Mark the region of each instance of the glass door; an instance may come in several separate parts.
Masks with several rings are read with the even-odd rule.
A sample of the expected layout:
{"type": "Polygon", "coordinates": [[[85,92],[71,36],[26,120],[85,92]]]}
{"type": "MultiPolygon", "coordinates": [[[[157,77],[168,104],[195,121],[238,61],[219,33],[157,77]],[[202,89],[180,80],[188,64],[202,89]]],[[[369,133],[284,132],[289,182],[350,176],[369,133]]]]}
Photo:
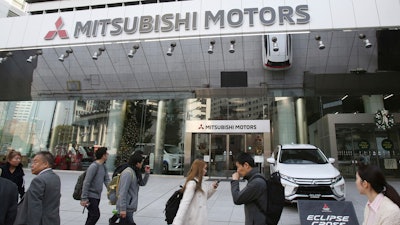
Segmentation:
{"type": "Polygon", "coordinates": [[[210,152],[209,171],[209,176],[215,178],[217,177],[222,178],[228,178],[236,171],[236,167],[234,162],[234,158],[240,151],[244,151],[245,147],[245,136],[242,134],[239,135],[235,134],[211,134],[210,152]]]}

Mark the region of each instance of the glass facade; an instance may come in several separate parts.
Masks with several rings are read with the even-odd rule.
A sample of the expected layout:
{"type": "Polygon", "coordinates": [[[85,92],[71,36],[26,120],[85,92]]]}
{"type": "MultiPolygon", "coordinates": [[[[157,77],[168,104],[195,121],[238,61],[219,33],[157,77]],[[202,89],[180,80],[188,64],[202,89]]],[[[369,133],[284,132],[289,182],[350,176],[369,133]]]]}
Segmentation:
{"type": "MultiPolygon", "coordinates": [[[[0,103],[0,163],[4,163],[7,149],[12,147],[23,154],[23,164],[27,166],[32,155],[41,150],[50,150],[56,157],[56,169],[83,170],[93,161],[94,153],[99,146],[108,147],[110,155],[107,164],[111,171],[115,166],[127,161],[133,151],[142,150],[155,174],[184,174],[194,159],[201,158],[209,163],[209,177],[229,177],[236,168],[233,159],[236,154],[243,151],[253,155],[258,166],[265,168],[264,159],[270,155],[269,150],[280,143],[281,138],[276,122],[280,115],[277,110],[276,98],[192,98],[191,99],[149,100],[87,100],[65,101],[25,101],[0,103]],[[256,120],[271,121],[272,133],[185,133],[185,123],[192,120],[204,121],[209,120],[256,120]],[[189,137],[191,143],[185,148],[185,141],[189,137]]],[[[330,113],[323,110],[320,119],[311,120],[312,124],[308,125],[309,142],[321,148],[328,156],[336,159],[339,170],[347,177],[354,177],[357,164],[362,161],[380,166],[388,177],[400,178],[399,164],[400,159],[399,140],[399,130],[396,124],[390,129],[380,129],[373,122],[373,114],[330,113]],[[334,130],[327,129],[333,125],[334,130]]]]}

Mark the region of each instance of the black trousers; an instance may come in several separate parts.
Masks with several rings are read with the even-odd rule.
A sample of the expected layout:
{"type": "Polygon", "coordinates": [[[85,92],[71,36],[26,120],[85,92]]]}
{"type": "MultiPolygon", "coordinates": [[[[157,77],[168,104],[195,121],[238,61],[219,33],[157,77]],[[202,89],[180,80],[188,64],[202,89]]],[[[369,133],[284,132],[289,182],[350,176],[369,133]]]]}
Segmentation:
{"type": "Polygon", "coordinates": [[[100,199],[90,198],[88,198],[89,202],[89,206],[87,207],[88,211],[88,216],[85,225],[95,225],[99,219],[100,217],[100,212],[99,207],[100,199]]]}

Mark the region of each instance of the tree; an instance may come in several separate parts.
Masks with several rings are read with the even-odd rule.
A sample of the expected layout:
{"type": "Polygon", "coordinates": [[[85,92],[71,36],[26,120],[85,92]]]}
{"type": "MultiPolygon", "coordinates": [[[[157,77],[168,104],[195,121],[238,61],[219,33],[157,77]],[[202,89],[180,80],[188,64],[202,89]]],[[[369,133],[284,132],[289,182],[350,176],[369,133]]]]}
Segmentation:
{"type": "Polygon", "coordinates": [[[123,163],[128,162],[129,158],[133,152],[135,144],[139,141],[142,133],[144,134],[152,125],[151,114],[151,107],[146,105],[145,100],[139,100],[135,101],[127,101],[126,114],[125,112],[124,125],[122,135],[119,147],[116,154],[115,167],[123,163]]]}

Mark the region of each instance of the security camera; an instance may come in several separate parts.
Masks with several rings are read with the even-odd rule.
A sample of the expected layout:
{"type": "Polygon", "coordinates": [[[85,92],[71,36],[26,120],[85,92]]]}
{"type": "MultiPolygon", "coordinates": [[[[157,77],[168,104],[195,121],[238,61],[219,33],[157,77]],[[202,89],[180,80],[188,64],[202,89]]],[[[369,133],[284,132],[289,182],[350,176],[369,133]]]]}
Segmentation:
{"type": "Polygon", "coordinates": [[[235,46],[235,40],[231,40],[230,43],[231,43],[229,51],[230,53],[234,53],[235,51],[234,44],[235,46]]]}
{"type": "Polygon", "coordinates": [[[93,60],[97,60],[99,58],[97,57],[101,55],[104,50],[105,52],[105,48],[99,48],[97,52],[96,51],[92,57],[93,60]]]}
{"type": "Polygon", "coordinates": [[[133,49],[130,50],[128,54],[129,59],[130,58],[133,58],[135,53],[136,53],[137,49],[139,49],[139,45],[135,45],[134,44],[133,49]]]}
{"type": "Polygon", "coordinates": [[[135,50],[131,49],[128,54],[128,55],[129,58],[133,58],[134,56],[134,51],[135,50]]]}
{"type": "Polygon", "coordinates": [[[172,56],[172,51],[173,53],[175,46],[176,48],[176,43],[174,42],[173,41],[170,45],[170,46],[167,52],[167,56],[172,56]]]}
{"type": "Polygon", "coordinates": [[[372,45],[368,39],[366,39],[364,40],[365,46],[365,48],[371,48],[372,46],[372,45]]]}
{"type": "Polygon", "coordinates": [[[59,61],[64,62],[65,55],[64,54],[60,54],[62,55],[58,58],[59,61]]]}
{"type": "Polygon", "coordinates": [[[323,41],[319,41],[319,46],[317,47],[321,50],[325,49],[325,45],[321,42],[323,41]]]}
{"type": "Polygon", "coordinates": [[[214,44],[215,46],[215,40],[211,40],[210,43],[210,45],[208,51],[209,54],[213,54],[214,44]]]}
{"type": "Polygon", "coordinates": [[[320,42],[318,48],[321,50],[325,49],[325,45],[321,42],[321,44],[320,42]]]}
{"type": "Polygon", "coordinates": [[[28,56],[30,57],[26,60],[28,63],[32,63],[32,62],[34,58],[34,56],[28,56]]]}

